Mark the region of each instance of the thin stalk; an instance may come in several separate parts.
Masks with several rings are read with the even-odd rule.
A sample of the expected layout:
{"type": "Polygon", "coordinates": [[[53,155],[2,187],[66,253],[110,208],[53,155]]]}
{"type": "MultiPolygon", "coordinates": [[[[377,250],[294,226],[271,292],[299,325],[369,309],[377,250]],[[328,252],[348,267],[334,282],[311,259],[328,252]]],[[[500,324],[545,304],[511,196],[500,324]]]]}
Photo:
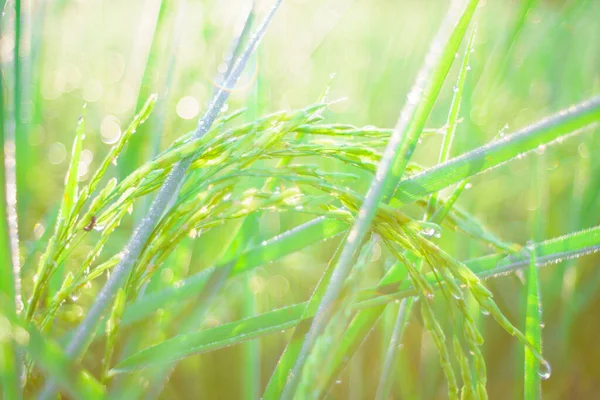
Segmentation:
{"type": "MultiPolygon", "coordinates": [[[[176,14],[171,24],[170,42],[166,56],[167,64],[166,73],[157,90],[157,103],[144,126],[148,126],[148,131],[152,131],[151,140],[151,160],[159,154],[162,134],[164,130],[165,115],[168,98],[168,92],[173,75],[177,52],[183,29],[183,18],[186,9],[185,0],[178,0],[170,3],[169,7],[176,7],[176,14]]],[[[156,59],[161,52],[158,45],[159,31],[166,29],[165,24],[167,11],[166,1],[161,1],[158,18],[151,47],[138,96],[138,107],[143,106],[143,98],[149,96],[153,86],[159,86],[150,81],[152,76],[156,75],[158,69],[156,59]]],[[[125,169],[128,170],[127,164],[130,164],[131,170],[135,168],[137,160],[143,151],[143,147],[140,142],[141,149],[137,147],[137,151],[132,151],[130,155],[125,154],[125,169]]],[[[134,209],[134,221],[140,218],[149,210],[150,200],[145,197],[140,200],[140,205],[134,209]]],[[[132,336],[127,338],[123,351],[140,342],[140,332],[135,332],[132,336]]],[[[136,147],[131,140],[136,137],[143,136],[143,132],[138,127],[138,131],[129,141],[125,152],[136,147]]],[[[136,296],[141,297],[146,289],[145,285],[136,296]]]]}
{"type": "Polygon", "coordinates": [[[12,102],[12,114],[10,118],[9,127],[5,141],[7,204],[8,228],[10,236],[10,242],[14,275],[16,303],[20,311],[22,305],[21,294],[21,269],[19,251],[19,229],[17,205],[17,188],[24,191],[25,185],[24,174],[25,170],[27,150],[24,127],[22,116],[23,96],[25,89],[23,80],[24,76],[21,55],[23,40],[23,31],[25,19],[24,6],[20,0],[15,0],[15,40],[13,52],[13,92],[12,100],[9,104],[9,111],[12,102]]]}
{"type": "Polygon", "coordinates": [[[394,369],[395,355],[402,336],[407,318],[406,319],[407,299],[402,299],[396,318],[391,338],[389,342],[388,349],[382,369],[380,378],[375,398],[377,400],[383,400],[387,399],[393,382],[392,376],[394,369]]]}
{"type": "MultiPolygon", "coordinates": [[[[229,262],[211,272],[209,280],[197,297],[181,314],[183,321],[178,331],[182,333],[191,332],[198,327],[203,320],[208,308],[220,292],[229,276],[235,263],[229,262]]],[[[217,88],[221,86],[232,71],[233,64],[243,49],[243,45],[250,34],[255,15],[253,2],[241,32],[232,42],[231,50],[224,60],[226,67],[224,73],[217,78],[217,88]]],[[[153,373],[151,390],[147,391],[145,400],[153,400],[160,395],[175,369],[176,362],[162,367],[153,373]]],[[[245,247],[248,235],[244,222],[240,222],[234,234],[235,238],[229,245],[225,256],[226,260],[234,259],[238,252],[245,247]]]]}
{"type": "MultiPolygon", "coordinates": [[[[66,349],[66,353],[73,358],[78,358],[84,353],[91,341],[97,326],[112,300],[127,278],[133,266],[143,249],[154,228],[166,210],[171,199],[176,195],[184,180],[187,169],[193,161],[193,157],[188,157],[175,165],[158,192],[146,216],[142,219],[122,253],[122,257],[105,285],[98,294],[96,300],[90,309],[84,320],[76,329],[66,349]]],[[[268,26],[280,4],[282,0],[277,0],[263,23],[250,40],[249,44],[236,62],[224,85],[215,95],[206,112],[199,122],[193,136],[196,139],[203,137],[208,131],[224,105],[251,55],[264,35],[268,26]]],[[[52,398],[56,390],[56,385],[54,381],[48,381],[40,393],[39,399],[47,399],[52,398]]]]}
{"type": "Polygon", "coordinates": [[[450,68],[457,48],[479,1],[471,0],[463,11],[454,3],[447,14],[444,22],[432,44],[424,64],[400,114],[398,122],[391,136],[383,156],[379,164],[373,181],[352,227],[349,231],[347,238],[310,328],[304,339],[303,343],[282,394],[282,399],[291,399],[294,395],[306,360],[316,340],[327,323],[329,311],[339,296],[345,281],[352,269],[355,254],[364,241],[380,201],[387,201],[394,191],[397,180],[402,176],[417,143],[418,139],[450,68]]]}
{"type": "Polygon", "coordinates": [[[24,180],[21,176],[24,170],[26,162],[21,155],[26,150],[21,132],[21,116],[22,94],[23,89],[20,52],[21,52],[23,25],[22,5],[20,0],[16,0],[14,4],[15,18],[15,37],[13,55],[13,86],[12,97],[7,98],[7,118],[3,120],[4,127],[3,154],[5,188],[6,214],[10,243],[11,263],[13,271],[12,281],[15,289],[14,295],[17,314],[21,312],[23,305],[21,294],[21,267],[20,262],[17,202],[17,188],[22,189],[24,180]]]}
{"type": "MultiPolygon", "coordinates": [[[[245,400],[254,400],[260,398],[261,382],[261,343],[258,339],[244,344],[242,350],[242,395],[245,400]]],[[[253,278],[256,278],[256,273],[248,273],[242,281],[242,315],[246,318],[253,317],[258,314],[259,304],[258,293],[255,294],[252,285],[253,278]]],[[[260,70],[258,70],[255,84],[251,96],[253,105],[250,110],[250,118],[253,120],[257,118],[261,111],[260,98],[261,81],[260,70]]],[[[259,221],[260,215],[256,214],[246,218],[250,229],[246,230],[244,244],[246,249],[255,243],[258,238],[249,230],[256,231],[259,226],[259,221]]],[[[254,11],[255,4],[253,2],[250,14],[248,16],[243,29],[234,48],[231,58],[237,57],[237,52],[240,47],[241,41],[250,29],[254,16],[254,11]]],[[[259,57],[259,51],[256,52],[255,58],[259,57]]]]}
{"type": "MultiPolygon", "coordinates": [[[[454,93],[447,119],[446,128],[440,150],[438,163],[443,163],[449,159],[453,141],[456,131],[462,96],[466,80],[467,73],[469,69],[469,62],[475,36],[475,28],[473,28],[469,41],[467,45],[458,77],[457,82],[454,88],[454,93]]],[[[377,390],[376,397],[377,400],[383,400],[388,398],[393,381],[391,377],[394,371],[394,362],[396,355],[398,344],[401,340],[405,325],[411,315],[413,299],[403,299],[400,305],[394,328],[385,359],[377,390]]],[[[430,195],[423,220],[426,221],[433,219],[432,215],[437,207],[438,199],[438,194],[437,192],[430,195]]],[[[422,264],[421,259],[415,267],[420,271],[422,264]]],[[[437,222],[441,223],[447,213],[437,222]]]]}
{"type": "MultiPolygon", "coordinates": [[[[473,47],[476,29],[473,28],[470,39],[467,45],[457,81],[454,87],[454,93],[448,116],[439,156],[438,165],[446,162],[450,157],[452,145],[458,124],[458,120],[467,73],[470,68],[470,57],[473,47]]],[[[430,197],[427,208],[430,217],[437,207],[437,203],[439,192],[435,192],[430,197]]]]}
{"type": "MultiPolygon", "coordinates": [[[[536,266],[537,257],[535,248],[532,248],[530,264],[527,277],[526,311],[525,332],[527,339],[536,346],[536,350],[541,353],[542,347],[542,334],[541,330],[542,320],[542,312],[538,270],[536,266]]],[[[544,157],[542,156],[534,161],[534,172],[532,176],[536,208],[532,225],[533,240],[537,241],[543,236],[544,230],[545,207],[547,195],[544,189],[546,181],[544,172],[545,166],[544,157]]],[[[541,379],[549,377],[550,371],[540,371],[540,363],[529,348],[524,347],[524,400],[540,400],[542,395],[541,386],[541,379]]]]}
{"type": "MultiPolygon", "coordinates": [[[[17,290],[18,290],[13,261],[8,219],[9,214],[7,200],[6,175],[4,145],[4,135],[5,131],[4,122],[4,80],[0,73],[0,195],[0,325],[3,332],[0,338],[0,388],[1,386],[0,396],[6,399],[22,399],[22,392],[18,372],[19,354],[16,348],[16,343],[12,340],[10,320],[6,317],[16,314],[17,290]]],[[[4,6],[4,0],[0,4],[0,11],[4,6]]]]}

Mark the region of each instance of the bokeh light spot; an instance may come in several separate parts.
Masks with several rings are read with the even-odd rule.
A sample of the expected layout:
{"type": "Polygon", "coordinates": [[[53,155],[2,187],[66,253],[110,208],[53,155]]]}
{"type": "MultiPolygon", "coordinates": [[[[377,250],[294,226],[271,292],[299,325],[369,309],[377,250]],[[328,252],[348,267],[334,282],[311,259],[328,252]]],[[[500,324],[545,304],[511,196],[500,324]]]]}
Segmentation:
{"type": "Polygon", "coordinates": [[[177,104],[176,109],[177,114],[183,119],[189,120],[197,116],[199,112],[199,103],[194,97],[190,96],[186,96],[181,98],[177,104]]]}
{"type": "Polygon", "coordinates": [[[67,154],[66,147],[60,142],[55,142],[49,147],[48,152],[48,157],[49,161],[53,164],[58,164],[62,163],[65,159],[67,154]]]}
{"type": "Polygon", "coordinates": [[[110,115],[105,117],[102,121],[101,126],[101,131],[102,141],[108,144],[112,144],[116,143],[119,139],[121,135],[121,130],[120,126],[119,121],[115,116],[110,115]]]}

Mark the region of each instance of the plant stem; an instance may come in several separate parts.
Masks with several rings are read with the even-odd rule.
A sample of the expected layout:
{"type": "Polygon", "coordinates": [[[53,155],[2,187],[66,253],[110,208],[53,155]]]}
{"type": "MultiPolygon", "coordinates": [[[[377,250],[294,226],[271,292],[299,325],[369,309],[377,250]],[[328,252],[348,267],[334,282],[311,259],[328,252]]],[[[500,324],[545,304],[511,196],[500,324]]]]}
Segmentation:
{"type": "Polygon", "coordinates": [[[395,357],[389,355],[395,355],[404,330],[407,312],[407,302],[410,300],[405,298],[401,301],[394,326],[389,344],[386,358],[382,368],[381,376],[378,384],[375,400],[384,400],[388,398],[391,385],[393,381],[390,377],[394,371],[394,367],[395,357]]]}

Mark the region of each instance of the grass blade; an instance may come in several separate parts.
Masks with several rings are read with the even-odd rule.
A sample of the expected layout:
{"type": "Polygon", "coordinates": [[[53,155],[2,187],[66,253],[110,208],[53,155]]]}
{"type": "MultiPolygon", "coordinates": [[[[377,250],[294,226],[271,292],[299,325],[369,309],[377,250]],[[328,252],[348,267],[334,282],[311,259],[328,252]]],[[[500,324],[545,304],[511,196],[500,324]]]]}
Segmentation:
{"type": "MultiPolygon", "coordinates": [[[[527,280],[525,334],[529,342],[533,344],[538,352],[542,353],[542,334],[541,330],[542,322],[542,315],[541,300],[539,282],[539,274],[536,263],[536,254],[534,249],[531,254],[527,280]]],[[[544,371],[540,371],[540,363],[529,348],[525,347],[524,364],[524,400],[537,400],[542,398],[541,387],[542,374],[545,380],[550,376],[550,370],[544,371]]],[[[532,174],[532,184],[535,188],[536,204],[537,207],[534,215],[532,232],[534,239],[538,239],[543,233],[544,228],[543,224],[545,208],[544,200],[548,194],[543,192],[543,188],[546,181],[543,171],[545,167],[543,156],[534,161],[534,170],[536,173],[532,174]]]]}
{"type": "MultiPolygon", "coordinates": [[[[212,351],[296,326],[301,321],[313,318],[315,311],[305,312],[309,303],[305,302],[265,313],[248,319],[240,320],[202,331],[175,337],[164,342],[141,351],[120,362],[110,373],[114,374],[128,372],[154,364],[170,361],[175,361],[185,357],[203,352],[212,351]]],[[[551,239],[531,245],[536,254],[541,255],[537,259],[537,267],[554,263],[568,257],[575,257],[600,251],[600,226],[594,228],[551,239]],[[568,255],[565,249],[569,249],[568,255]]],[[[506,253],[477,258],[465,261],[465,264],[481,278],[502,276],[509,272],[523,269],[529,266],[531,258],[528,251],[524,250],[508,258],[506,253]]],[[[390,286],[381,286],[371,289],[364,289],[358,297],[371,298],[375,301],[363,300],[354,306],[359,309],[381,306],[393,301],[414,296],[415,292],[411,289],[410,283],[406,282],[402,285],[395,284],[392,291],[390,286]]],[[[355,329],[372,329],[372,322],[360,327],[351,325],[344,336],[349,337],[355,329]]],[[[436,282],[431,275],[429,281],[436,282]]]]}
{"type": "Polygon", "coordinates": [[[230,274],[234,276],[251,270],[299,250],[319,241],[335,236],[347,228],[347,224],[342,221],[328,219],[321,217],[299,226],[254,246],[245,251],[235,261],[228,261],[202,271],[189,277],[177,285],[143,297],[128,305],[123,318],[123,323],[128,324],[141,320],[160,308],[171,302],[180,302],[200,292],[214,271],[226,267],[231,263],[235,263],[230,274]]]}
{"type": "Polygon", "coordinates": [[[478,2],[471,0],[463,10],[459,10],[455,3],[451,8],[441,28],[433,42],[424,64],[402,110],[396,127],[389,140],[383,157],[378,166],[377,171],[353,226],[350,230],[332,274],[310,329],[303,339],[302,346],[294,362],[293,367],[281,395],[284,399],[293,398],[307,357],[328,319],[327,314],[333,304],[338,298],[344,283],[352,268],[355,253],[363,241],[376,212],[377,206],[381,200],[388,200],[393,193],[397,180],[402,176],[417,143],[420,135],[454,59],[478,2]]]}
{"type": "MultiPolygon", "coordinates": [[[[18,269],[13,265],[14,260],[11,245],[11,239],[8,222],[9,212],[6,182],[7,178],[5,164],[5,144],[4,85],[4,80],[0,73],[0,383],[2,396],[7,399],[22,399],[22,392],[19,377],[19,357],[11,332],[12,328],[8,316],[15,316],[17,312],[17,304],[19,300],[18,269]]],[[[0,4],[0,9],[4,9],[4,0],[0,4]]]]}
{"type": "MultiPolygon", "coordinates": [[[[232,276],[255,268],[296,250],[296,244],[302,248],[312,243],[312,238],[304,243],[299,243],[300,238],[308,238],[327,232],[334,234],[340,232],[346,224],[339,221],[333,221],[322,218],[317,221],[313,220],[304,225],[293,229],[268,241],[263,245],[251,248],[240,256],[232,270],[232,276]],[[305,228],[310,234],[295,236],[299,232],[304,232],[305,228]],[[324,232],[321,228],[324,226],[328,227],[324,232]],[[328,221],[332,224],[327,226],[328,221]]],[[[163,290],[143,297],[128,305],[124,315],[122,323],[126,325],[142,320],[158,309],[170,303],[178,303],[200,292],[215,269],[226,268],[226,263],[219,266],[210,268],[188,278],[178,285],[163,290]]],[[[600,226],[592,229],[576,232],[536,244],[537,261],[540,266],[592,253],[600,248],[600,226]]],[[[514,253],[508,253],[504,252],[466,261],[465,264],[482,278],[487,278],[499,275],[503,275],[523,268],[529,265],[530,257],[525,250],[514,253]]],[[[396,293],[398,289],[398,280],[393,279],[371,290],[379,294],[396,293]]]]}
{"type": "Polygon", "coordinates": [[[483,146],[416,175],[399,183],[395,198],[391,201],[392,205],[398,207],[443,189],[450,185],[500,165],[512,159],[520,157],[529,152],[589,126],[600,120],[600,96],[598,96],[570,107],[504,138],[483,146]]]}
{"type": "Polygon", "coordinates": [[[131,371],[151,365],[177,361],[190,355],[218,349],[268,334],[275,333],[295,326],[302,317],[307,303],[301,303],[262,314],[257,316],[186,335],[179,335],[160,344],[143,350],[123,360],[112,370],[113,374],[131,371]]]}
{"type": "Polygon", "coordinates": [[[384,400],[388,398],[393,381],[392,377],[393,375],[396,351],[401,339],[407,319],[407,301],[403,300],[401,303],[397,314],[388,348],[384,362],[382,366],[382,370],[375,398],[377,400],[384,400]]]}
{"type": "MultiPolygon", "coordinates": [[[[526,320],[525,334],[527,338],[536,348],[541,353],[541,312],[539,292],[539,285],[538,270],[536,266],[536,259],[535,252],[532,252],[527,279],[526,320]]],[[[525,365],[524,388],[524,400],[531,400],[541,399],[541,374],[545,378],[549,377],[549,371],[545,372],[540,371],[540,364],[538,360],[528,348],[525,348],[525,365]]]]}
{"type": "MultiPolygon", "coordinates": [[[[60,210],[59,219],[64,219],[67,225],[62,227],[66,229],[70,223],[72,216],[73,209],[77,200],[78,194],[78,189],[77,185],[79,172],[79,165],[83,148],[83,141],[85,137],[84,131],[85,125],[85,117],[81,116],[77,124],[76,134],[72,148],[72,152],[71,161],[65,179],[65,187],[62,204],[60,210]]],[[[62,232],[58,234],[62,236],[62,232]]]]}
{"type": "MultiPolygon", "coordinates": [[[[382,371],[376,393],[376,399],[381,400],[388,398],[392,386],[396,355],[398,345],[401,341],[405,326],[411,314],[413,303],[413,299],[403,299],[400,305],[383,365],[382,366],[382,371]]],[[[438,161],[440,164],[444,162],[449,158],[453,140],[456,132],[458,117],[467,74],[469,68],[469,61],[475,35],[475,28],[473,28],[469,41],[466,47],[454,92],[447,121],[438,161]]],[[[432,214],[437,207],[438,201],[438,192],[431,195],[427,203],[424,220],[427,221],[433,218],[432,214]]],[[[373,312],[373,310],[360,312],[356,315],[355,320],[362,318],[376,320],[375,315],[371,316],[364,315],[373,312]]],[[[333,370],[339,369],[339,365],[334,364],[333,370]]],[[[437,223],[441,223],[442,219],[439,219],[437,223]]],[[[421,266],[422,262],[419,262],[419,270],[421,266]]],[[[482,228],[481,231],[486,232],[482,228]]]]}

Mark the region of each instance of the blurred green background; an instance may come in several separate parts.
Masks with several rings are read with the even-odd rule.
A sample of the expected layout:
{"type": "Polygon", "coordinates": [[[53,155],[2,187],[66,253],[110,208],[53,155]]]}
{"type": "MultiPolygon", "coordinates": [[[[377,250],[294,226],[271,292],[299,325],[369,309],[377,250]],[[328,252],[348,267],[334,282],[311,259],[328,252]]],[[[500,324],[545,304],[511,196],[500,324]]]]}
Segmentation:
{"type": "MultiPolygon", "coordinates": [[[[60,199],[77,119],[86,103],[86,138],[81,181],[85,181],[134,114],[149,93],[159,93],[159,114],[136,133],[135,141],[113,172],[122,177],[181,134],[193,129],[215,87],[215,77],[248,12],[250,1],[114,1],[29,1],[23,2],[25,22],[20,61],[24,72],[21,118],[17,125],[19,195],[18,199],[25,293],[31,284],[33,271],[52,226],[60,199]]],[[[316,101],[335,73],[330,98],[347,98],[326,111],[326,121],[392,127],[449,2],[439,0],[285,0],[253,61],[230,98],[229,109],[249,107],[244,119],[285,108],[303,107],[316,101]]],[[[508,133],[600,92],[600,1],[487,0],[482,2],[476,18],[475,45],[453,155],[487,143],[501,131],[508,133]]],[[[547,183],[543,204],[537,204],[532,193],[532,156],[475,178],[472,187],[458,202],[505,240],[523,244],[531,238],[531,221],[536,208],[543,207],[545,239],[600,224],[600,159],[595,157],[600,148],[597,128],[564,141],[561,145],[539,150],[547,183]]],[[[595,399],[600,375],[600,343],[598,339],[600,301],[598,255],[546,267],[541,274],[545,327],[543,331],[545,355],[553,366],[553,377],[542,384],[547,399],[595,399]]],[[[259,313],[308,299],[335,247],[334,239],[258,269],[249,279],[259,313]]],[[[183,360],[162,393],[163,398],[197,398],[198,392],[211,399],[241,398],[241,345],[183,360]]],[[[394,398],[445,398],[446,391],[435,349],[427,336],[422,339],[420,318],[413,318],[398,359],[394,398]]],[[[378,383],[381,364],[396,311],[392,304],[331,392],[331,398],[372,399],[378,383]]],[[[488,365],[490,399],[522,398],[522,348],[493,321],[484,320],[485,352],[488,365]]],[[[167,277],[176,280],[211,265],[220,251],[217,238],[228,231],[225,227],[184,243],[167,262],[183,274],[167,277]]],[[[230,281],[214,303],[203,326],[211,326],[239,318],[244,308],[242,293],[246,277],[230,281]]],[[[522,328],[524,285],[513,275],[488,282],[505,314],[522,328]]],[[[265,385],[290,334],[282,333],[261,338],[261,381],[265,385]]],[[[264,214],[256,240],[266,239],[307,219],[303,216],[264,214]]],[[[487,253],[487,249],[451,232],[443,235],[441,244],[460,260],[487,253]]],[[[14,15],[3,16],[0,52],[9,79],[13,63],[14,15]]],[[[445,123],[458,62],[427,125],[433,129],[445,123]]],[[[425,166],[436,164],[440,137],[425,137],[414,158],[425,166]]],[[[115,254],[130,234],[136,212],[110,241],[107,253],[115,254]]],[[[372,259],[373,277],[379,276],[387,257],[372,259]]],[[[261,19],[271,2],[257,1],[257,19],[261,19]]],[[[75,312],[61,329],[70,329],[81,316],[75,312]]],[[[83,301],[91,301],[98,287],[82,294],[83,301]]],[[[418,210],[406,210],[418,218],[418,210]]],[[[98,366],[87,360],[90,370],[98,366]]]]}

